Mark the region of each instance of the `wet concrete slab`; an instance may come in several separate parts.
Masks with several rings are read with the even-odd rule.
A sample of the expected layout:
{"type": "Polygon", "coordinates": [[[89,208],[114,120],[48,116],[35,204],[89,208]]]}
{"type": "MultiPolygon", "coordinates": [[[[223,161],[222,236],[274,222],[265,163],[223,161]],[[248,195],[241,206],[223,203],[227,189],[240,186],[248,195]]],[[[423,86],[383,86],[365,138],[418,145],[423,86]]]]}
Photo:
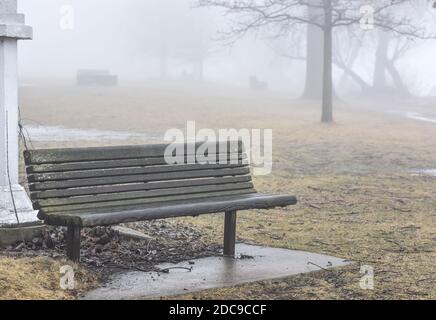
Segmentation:
{"type": "Polygon", "coordinates": [[[233,286],[244,283],[282,278],[293,275],[348,265],[350,262],[340,258],[306,252],[266,247],[253,246],[244,244],[237,244],[237,259],[222,257],[210,257],[174,264],[163,264],[156,266],[160,269],[169,268],[169,273],[145,272],[128,272],[119,274],[103,287],[87,293],[82,299],[96,300],[103,299],[119,300],[126,299],[144,299],[175,295],[215,288],[233,286]]]}

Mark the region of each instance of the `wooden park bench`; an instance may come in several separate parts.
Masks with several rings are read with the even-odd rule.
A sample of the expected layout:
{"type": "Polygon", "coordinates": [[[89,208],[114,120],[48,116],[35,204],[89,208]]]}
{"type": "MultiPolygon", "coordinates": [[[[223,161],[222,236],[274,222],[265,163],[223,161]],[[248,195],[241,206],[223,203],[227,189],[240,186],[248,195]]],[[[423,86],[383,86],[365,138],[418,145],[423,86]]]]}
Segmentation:
{"type": "Polygon", "coordinates": [[[186,163],[189,152],[197,151],[201,144],[185,144],[180,146],[188,152],[178,163],[168,164],[164,156],[167,145],[154,145],[82,148],[29,150],[24,152],[24,156],[31,198],[35,210],[39,210],[38,218],[50,225],[67,227],[67,256],[74,261],[80,261],[80,236],[82,227],[107,226],[130,222],[225,212],[224,255],[234,256],[235,250],[236,214],[237,210],[254,209],[265,209],[296,204],[296,197],[287,195],[273,195],[257,193],[252,184],[250,172],[241,143],[232,148],[228,142],[227,151],[222,152],[222,144],[218,144],[216,154],[206,154],[211,159],[217,160],[206,163],[196,160],[186,163]]]}

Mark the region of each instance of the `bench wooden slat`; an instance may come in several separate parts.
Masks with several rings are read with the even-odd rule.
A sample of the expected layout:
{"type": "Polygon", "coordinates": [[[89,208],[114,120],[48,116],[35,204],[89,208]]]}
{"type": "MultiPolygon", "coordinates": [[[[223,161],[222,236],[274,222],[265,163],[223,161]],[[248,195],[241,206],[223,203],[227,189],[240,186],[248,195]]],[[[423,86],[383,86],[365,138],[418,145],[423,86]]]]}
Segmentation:
{"type": "Polygon", "coordinates": [[[55,213],[61,213],[79,210],[87,210],[91,209],[98,213],[98,209],[110,207],[136,206],[138,207],[153,203],[160,202],[162,203],[180,200],[201,199],[213,197],[237,195],[255,193],[255,189],[243,189],[241,190],[232,190],[191,194],[176,195],[156,197],[152,198],[132,199],[91,203],[45,207],[41,208],[40,212],[45,215],[49,215],[55,213]]]}
{"type": "Polygon", "coordinates": [[[147,207],[133,209],[126,207],[117,207],[107,208],[107,211],[96,214],[94,210],[85,212],[51,214],[44,217],[47,224],[54,225],[64,225],[73,224],[78,226],[87,227],[108,225],[147,220],[162,219],[171,217],[188,216],[195,216],[203,214],[253,209],[267,209],[277,207],[283,207],[296,204],[296,197],[287,195],[268,195],[256,193],[252,194],[228,196],[222,197],[216,197],[204,199],[176,201],[169,203],[156,203],[147,207]]]}
{"type": "MultiPolygon", "coordinates": [[[[86,170],[100,169],[121,168],[136,167],[156,165],[163,165],[168,164],[163,156],[162,157],[150,158],[111,160],[106,160],[83,162],[48,164],[31,164],[26,167],[26,172],[29,174],[51,172],[62,172],[86,170]]],[[[216,154],[207,156],[210,159],[214,159],[216,163],[225,162],[229,162],[237,160],[243,161],[242,160],[246,159],[246,154],[235,153],[231,154],[225,155],[216,154]]],[[[184,163],[187,163],[187,157],[184,158],[184,163]]]]}
{"type": "MultiPolygon", "coordinates": [[[[157,157],[162,157],[165,153],[168,144],[151,144],[153,145],[129,146],[105,147],[91,148],[78,148],[56,149],[43,149],[24,151],[24,157],[27,164],[39,164],[73,162],[87,161],[104,160],[131,159],[157,157]]],[[[185,154],[195,154],[200,147],[204,150],[205,146],[210,145],[214,145],[217,152],[210,153],[239,153],[243,152],[243,144],[240,140],[236,142],[213,142],[205,145],[203,142],[194,144],[179,144],[180,148],[185,148],[185,154]]]]}
{"type": "Polygon", "coordinates": [[[103,194],[86,196],[63,198],[54,198],[43,200],[37,200],[33,202],[36,209],[54,206],[78,204],[93,203],[98,206],[100,202],[105,202],[119,200],[141,199],[174,195],[194,194],[219,191],[226,191],[248,189],[253,189],[253,183],[230,183],[228,184],[201,186],[176,188],[164,189],[159,189],[144,191],[122,192],[111,194],[103,194]]]}
{"type": "Polygon", "coordinates": [[[112,169],[103,169],[79,171],[48,173],[28,174],[28,180],[31,183],[35,182],[54,181],[58,181],[78,179],[93,178],[136,175],[155,173],[160,173],[184,171],[203,170],[217,169],[234,168],[247,166],[247,163],[242,163],[230,164],[205,164],[201,165],[197,164],[169,165],[162,165],[143,167],[120,168],[112,169]]]}
{"type": "Polygon", "coordinates": [[[29,188],[31,191],[55,189],[63,189],[88,186],[109,185],[130,183],[137,182],[162,181],[182,179],[190,179],[208,177],[217,177],[230,176],[245,175],[249,173],[249,167],[243,167],[241,168],[222,169],[204,170],[186,171],[162,173],[122,176],[95,178],[58,181],[43,182],[33,183],[29,183],[29,188]]]}
{"type": "Polygon", "coordinates": [[[147,190],[156,190],[161,189],[182,187],[215,185],[231,183],[251,182],[251,176],[246,175],[244,176],[213,178],[207,178],[187,180],[179,180],[160,182],[138,183],[118,185],[98,186],[85,187],[68,189],[58,189],[41,191],[31,192],[31,200],[54,198],[58,198],[88,195],[92,195],[114,193],[147,190]]]}

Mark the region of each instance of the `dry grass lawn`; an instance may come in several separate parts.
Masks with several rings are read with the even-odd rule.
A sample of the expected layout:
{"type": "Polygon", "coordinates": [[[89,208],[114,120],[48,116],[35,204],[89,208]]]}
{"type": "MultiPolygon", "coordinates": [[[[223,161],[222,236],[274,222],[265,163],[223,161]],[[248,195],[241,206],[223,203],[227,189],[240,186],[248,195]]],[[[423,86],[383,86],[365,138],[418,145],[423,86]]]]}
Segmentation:
{"type": "MultiPolygon", "coordinates": [[[[255,178],[255,184],[259,191],[297,194],[299,205],[285,209],[243,212],[239,214],[238,239],[245,242],[333,255],[355,261],[353,265],[339,269],[187,295],[182,298],[210,298],[231,299],[235,298],[300,299],[436,299],[436,293],[436,177],[410,174],[413,169],[436,168],[436,125],[403,118],[397,115],[363,109],[358,103],[350,104],[339,102],[336,111],[336,123],[327,126],[319,123],[319,108],[313,103],[297,101],[277,93],[258,93],[235,89],[217,88],[207,85],[200,87],[154,84],[109,89],[105,88],[76,88],[65,85],[44,85],[22,89],[20,96],[23,116],[46,125],[61,125],[74,128],[94,128],[162,133],[171,127],[184,128],[187,120],[196,120],[198,128],[273,128],[274,166],[272,175],[255,178]],[[360,265],[369,265],[375,268],[375,290],[363,290],[359,288],[360,265]]],[[[6,261],[2,259],[0,263],[0,297],[5,287],[7,297],[68,298],[65,294],[52,288],[51,272],[32,279],[32,289],[10,286],[20,274],[26,276],[29,265],[36,268],[40,265],[56,270],[57,264],[44,265],[45,261],[6,261]]],[[[209,215],[195,219],[187,218],[177,220],[199,228],[204,234],[205,241],[219,242],[222,235],[222,215],[209,215]]],[[[101,145],[101,141],[89,142],[35,143],[35,147],[101,145]]],[[[132,140],[121,143],[135,143],[144,142],[132,140]]],[[[120,142],[105,142],[114,145],[120,142]]]]}
{"type": "Polygon", "coordinates": [[[54,260],[46,258],[25,258],[17,259],[0,257],[0,300],[40,300],[69,299],[76,298],[79,292],[82,292],[94,287],[97,283],[97,279],[93,275],[83,268],[74,264],[75,276],[75,290],[62,290],[60,284],[61,275],[60,268],[67,264],[71,265],[71,262],[54,260]]]}

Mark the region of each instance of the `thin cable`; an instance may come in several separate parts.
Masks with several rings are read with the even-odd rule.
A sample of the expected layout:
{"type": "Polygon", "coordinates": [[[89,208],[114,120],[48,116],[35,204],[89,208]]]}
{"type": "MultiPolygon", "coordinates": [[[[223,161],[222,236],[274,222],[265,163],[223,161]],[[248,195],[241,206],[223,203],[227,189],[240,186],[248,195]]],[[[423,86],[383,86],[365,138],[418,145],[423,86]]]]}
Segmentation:
{"type": "Polygon", "coordinates": [[[30,144],[32,149],[33,149],[33,143],[30,137],[30,135],[27,129],[25,128],[24,127],[22,123],[21,112],[20,106],[18,106],[18,119],[19,135],[19,139],[22,141],[26,151],[30,150],[29,149],[27,141],[28,143],[28,140],[30,144]],[[26,139],[26,135],[27,133],[27,137],[26,139]]]}
{"type": "Polygon", "coordinates": [[[20,221],[19,219],[15,201],[14,194],[12,189],[12,185],[11,181],[9,163],[9,131],[8,124],[9,120],[8,115],[8,111],[6,111],[6,166],[8,179],[11,197],[14,209],[15,215],[18,225],[19,226],[20,225],[20,221]]]}
{"type": "MultiPolygon", "coordinates": [[[[22,132],[25,133],[27,136],[27,140],[30,144],[31,149],[35,149],[34,148],[33,142],[30,136],[30,134],[27,128],[23,127],[24,131],[22,132]]],[[[24,137],[26,136],[23,133],[24,137]]]]}

